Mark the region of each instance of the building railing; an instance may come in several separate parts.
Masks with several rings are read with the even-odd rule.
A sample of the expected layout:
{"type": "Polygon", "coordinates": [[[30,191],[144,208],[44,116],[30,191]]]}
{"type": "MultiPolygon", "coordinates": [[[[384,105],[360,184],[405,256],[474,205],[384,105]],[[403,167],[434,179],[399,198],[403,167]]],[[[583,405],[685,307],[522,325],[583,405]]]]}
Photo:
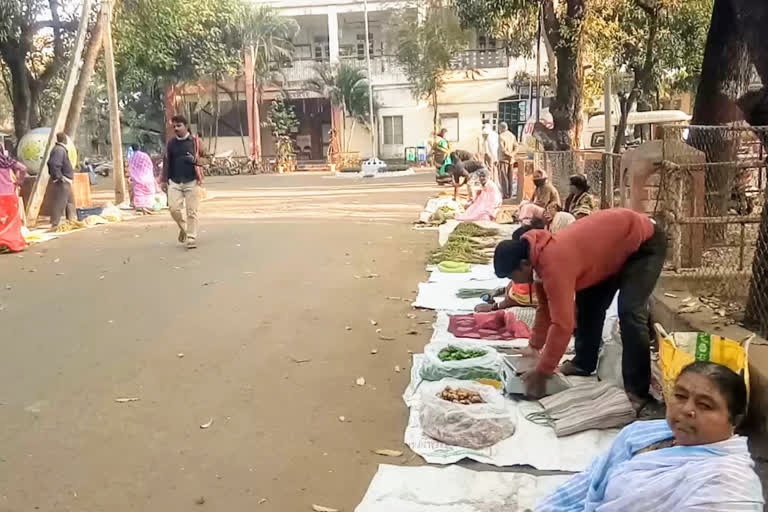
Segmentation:
{"type": "MultiPolygon", "coordinates": [[[[503,68],[507,67],[507,58],[504,50],[467,50],[456,55],[451,68],[457,70],[503,68]]],[[[381,85],[408,82],[394,55],[371,55],[371,70],[373,85],[381,85]]],[[[328,59],[320,59],[306,58],[304,59],[297,59],[281,69],[281,73],[289,84],[294,84],[306,81],[316,77],[315,66],[331,63],[328,59]]],[[[340,57],[340,61],[367,71],[367,64],[366,59],[355,56],[340,57]]]]}
{"type": "Polygon", "coordinates": [[[452,60],[452,69],[457,70],[483,69],[502,68],[507,68],[507,59],[506,52],[502,49],[495,49],[491,50],[468,50],[460,53],[452,60]]]}

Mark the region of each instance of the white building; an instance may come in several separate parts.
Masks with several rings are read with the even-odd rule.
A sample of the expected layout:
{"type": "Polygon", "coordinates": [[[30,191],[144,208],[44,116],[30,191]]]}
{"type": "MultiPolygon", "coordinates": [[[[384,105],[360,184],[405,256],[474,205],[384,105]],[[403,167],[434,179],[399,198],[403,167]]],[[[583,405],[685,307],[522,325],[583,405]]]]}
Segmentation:
{"type": "MultiPolygon", "coordinates": [[[[329,100],[305,89],[303,83],[313,76],[315,66],[321,63],[351,62],[366,70],[365,45],[364,5],[362,1],[336,0],[267,0],[282,14],[296,20],[300,28],[294,42],[296,53],[292,66],[284,70],[289,101],[295,107],[300,123],[295,139],[300,150],[297,156],[299,160],[320,161],[325,159],[332,114],[329,100]]],[[[512,79],[522,72],[535,77],[535,61],[509,59],[493,39],[477,34],[474,47],[456,56],[454,69],[439,97],[438,114],[440,126],[448,129],[448,137],[454,147],[477,152],[482,123],[506,121],[519,136],[526,120],[533,112],[532,100],[536,101],[535,84],[511,85],[512,79]],[[477,70],[471,78],[466,71],[477,70]]],[[[392,14],[403,9],[413,8],[414,4],[396,1],[370,0],[368,4],[371,63],[371,81],[378,108],[376,114],[377,154],[384,159],[403,159],[407,148],[423,146],[432,133],[432,109],[428,102],[414,100],[408,82],[393,57],[394,53],[386,33],[388,23],[392,14]]],[[[238,122],[238,110],[230,105],[230,112],[221,116],[228,126],[220,126],[217,152],[230,149],[243,155],[243,142],[231,130],[238,122]]],[[[351,139],[350,150],[365,158],[373,154],[370,133],[358,124],[351,139]]],[[[269,130],[261,129],[261,154],[268,156],[274,152],[269,130]]],[[[259,109],[260,118],[264,120],[271,100],[278,95],[278,91],[266,91],[259,109]]],[[[195,90],[186,87],[186,103],[194,102],[195,90]]],[[[233,84],[238,90],[245,91],[244,83],[233,84]]],[[[247,122],[244,118],[242,101],[239,122],[247,122]]],[[[352,123],[347,120],[347,135],[352,123]]],[[[231,99],[221,97],[224,105],[231,99]]]]}

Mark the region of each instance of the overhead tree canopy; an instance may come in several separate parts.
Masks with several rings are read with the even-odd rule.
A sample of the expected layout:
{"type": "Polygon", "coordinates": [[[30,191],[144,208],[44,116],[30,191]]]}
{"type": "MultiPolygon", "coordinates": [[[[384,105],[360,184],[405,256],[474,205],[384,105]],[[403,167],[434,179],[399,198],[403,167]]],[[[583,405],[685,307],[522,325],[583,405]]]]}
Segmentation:
{"type": "Polygon", "coordinates": [[[32,128],[39,127],[42,118],[41,101],[45,101],[48,88],[66,66],[71,43],[78,26],[77,14],[64,9],[60,3],[54,0],[0,0],[0,59],[7,70],[14,116],[14,134],[19,138],[32,128]]]}
{"type": "Polygon", "coordinates": [[[471,35],[462,28],[458,19],[450,10],[443,8],[441,2],[434,0],[423,4],[419,4],[413,9],[403,9],[390,23],[390,35],[395,47],[395,55],[407,78],[414,98],[429,101],[433,108],[433,124],[437,129],[437,109],[438,95],[443,89],[455,55],[468,48],[471,35]],[[422,18],[417,14],[419,10],[423,13],[422,18]]]}

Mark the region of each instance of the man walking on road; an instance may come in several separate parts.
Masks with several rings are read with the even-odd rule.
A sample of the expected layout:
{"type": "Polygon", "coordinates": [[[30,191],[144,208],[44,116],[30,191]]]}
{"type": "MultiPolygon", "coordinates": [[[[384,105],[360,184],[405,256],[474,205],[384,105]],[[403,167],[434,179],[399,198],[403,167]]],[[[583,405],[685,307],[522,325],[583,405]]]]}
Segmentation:
{"type": "Polygon", "coordinates": [[[53,231],[59,226],[61,216],[66,213],[67,220],[76,220],[76,213],[72,188],[74,177],[74,171],[71,163],[66,145],[68,137],[63,133],[56,133],[57,141],[50,154],[47,164],[51,181],[51,212],[50,217],[53,231]]]}
{"type": "Polygon", "coordinates": [[[504,199],[508,199],[512,197],[514,179],[513,172],[514,161],[518,147],[517,140],[514,134],[508,130],[508,124],[502,121],[499,125],[499,184],[504,199]]]}
{"type": "Polygon", "coordinates": [[[196,244],[198,232],[198,212],[200,193],[200,187],[204,181],[199,163],[200,146],[199,140],[189,132],[187,120],[182,116],[174,116],[172,120],[175,136],[170,139],[167,144],[161,180],[163,188],[168,194],[168,203],[171,215],[180,228],[178,239],[180,243],[184,243],[188,249],[197,248],[196,244]],[[186,206],[186,222],[182,213],[182,206],[186,206]]]}

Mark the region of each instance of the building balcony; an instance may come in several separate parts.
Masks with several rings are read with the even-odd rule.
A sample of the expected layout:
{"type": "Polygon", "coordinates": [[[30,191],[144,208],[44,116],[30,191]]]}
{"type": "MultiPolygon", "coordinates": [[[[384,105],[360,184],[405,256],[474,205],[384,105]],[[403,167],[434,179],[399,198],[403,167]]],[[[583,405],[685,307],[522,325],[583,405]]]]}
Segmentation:
{"type": "Polygon", "coordinates": [[[460,53],[455,56],[451,63],[452,69],[457,70],[490,69],[497,68],[507,68],[507,57],[504,49],[493,49],[491,50],[468,50],[460,53]]]}
{"type": "MultiPolygon", "coordinates": [[[[457,71],[479,69],[507,68],[507,58],[504,50],[467,50],[456,55],[452,63],[452,69],[457,71]]],[[[371,59],[371,68],[372,82],[374,86],[399,84],[408,83],[407,79],[394,56],[388,55],[373,55],[371,59]]],[[[310,59],[305,58],[294,60],[291,65],[281,69],[289,89],[299,89],[302,83],[315,77],[315,67],[319,65],[329,65],[329,59],[310,59]]],[[[365,58],[353,57],[341,57],[340,62],[346,63],[361,69],[367,73],[367,63],[365,58]]]]}

